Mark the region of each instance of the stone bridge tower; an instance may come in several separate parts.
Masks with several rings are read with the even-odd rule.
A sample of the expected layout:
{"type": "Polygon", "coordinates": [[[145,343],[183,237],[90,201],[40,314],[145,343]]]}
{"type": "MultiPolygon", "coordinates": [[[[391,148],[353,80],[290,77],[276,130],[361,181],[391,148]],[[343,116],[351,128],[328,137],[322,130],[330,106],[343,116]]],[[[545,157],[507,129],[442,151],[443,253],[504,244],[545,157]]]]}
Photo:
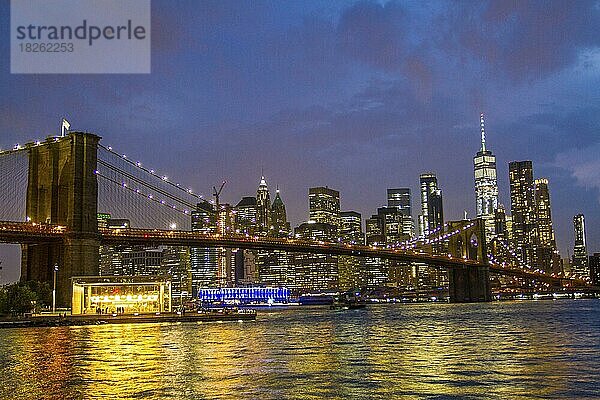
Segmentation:
{"type": "Polygon", "coordinates": [[[71,276],[97,275],[99,262],[99,239],[97,223],[97,203],[98,186],[95,172],[97,165],[97,151],[100,137],[90,133],[72,132],[64,137],[50,137],[40,144],[29,148],[29,165],[26,210],[28,222],[47,223],[65,226],[67,231],[63,244],[23,244],[21,275],[23,281],[31,280],[46,281],[52,285],[54,265],[58,265],[57,280],[57,306],[66,306],[70,304],[71,296],[71,276]]]}
{"type": "Polygon", "coordinates": [[[470,221],[459,221],[449,222],[449,231],[461,230],[461,232],[449,239],[448,248],[448,252],[454,257],[478,261],[483,266],[472,266],[454,267],[448,270],[449,282],[449,290],[450,302],[454,303],[459,302],[476,302],[491,301],[491,292],[489,278],[489,270],[484,220],[478,218],[470,221]],[[472,227],[464,228],[472,223],[472,227]]]}

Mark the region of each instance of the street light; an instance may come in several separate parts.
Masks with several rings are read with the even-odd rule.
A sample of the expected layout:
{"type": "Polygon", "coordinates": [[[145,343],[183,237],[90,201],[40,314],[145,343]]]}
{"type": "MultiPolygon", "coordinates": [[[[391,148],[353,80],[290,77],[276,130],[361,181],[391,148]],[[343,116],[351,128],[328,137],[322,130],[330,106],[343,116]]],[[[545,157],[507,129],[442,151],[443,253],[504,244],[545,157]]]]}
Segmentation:
{"type": "Polygon", "coordinates": [[[55,264],[53,272],[53,279],[52,306],[52,312],[55,313],[56,305],[56,280],[58,269],[58,264],[55,264]]]}

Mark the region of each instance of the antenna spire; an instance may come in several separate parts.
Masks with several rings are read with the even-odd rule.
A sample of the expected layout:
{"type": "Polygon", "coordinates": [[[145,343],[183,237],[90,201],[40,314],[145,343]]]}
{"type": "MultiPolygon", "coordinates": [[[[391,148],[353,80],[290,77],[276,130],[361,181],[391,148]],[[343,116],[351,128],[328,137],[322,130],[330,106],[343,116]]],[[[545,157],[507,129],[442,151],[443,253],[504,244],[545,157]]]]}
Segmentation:
{"type": "Polygon", "coordinates": [[[482,112],[480,115],[480,119],[481,139],[481,151],[484,152],[486,151],[485,138],[485,132],[484,119],[484,115],[482,112]]]}

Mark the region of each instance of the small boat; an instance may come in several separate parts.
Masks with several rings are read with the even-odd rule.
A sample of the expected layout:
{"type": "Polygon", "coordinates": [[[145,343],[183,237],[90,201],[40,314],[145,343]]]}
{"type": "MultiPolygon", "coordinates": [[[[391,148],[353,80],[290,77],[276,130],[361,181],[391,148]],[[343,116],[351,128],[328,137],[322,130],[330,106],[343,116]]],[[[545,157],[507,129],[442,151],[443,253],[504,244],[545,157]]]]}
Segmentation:
{"type": "Polygon", "coordinates": [[[339,309],[344,310],[357,309],[361,309],[366,307],[366,302],[360,295],[360,293],[356,293],[349,291],[334,297],[333,304],[330,305],[330,309],[339,309]]]}

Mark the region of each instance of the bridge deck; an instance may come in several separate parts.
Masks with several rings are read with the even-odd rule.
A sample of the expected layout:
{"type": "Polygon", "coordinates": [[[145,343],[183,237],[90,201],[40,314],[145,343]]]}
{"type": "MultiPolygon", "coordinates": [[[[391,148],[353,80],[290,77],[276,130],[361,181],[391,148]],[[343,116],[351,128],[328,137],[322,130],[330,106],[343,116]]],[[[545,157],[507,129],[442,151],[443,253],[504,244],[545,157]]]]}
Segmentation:
{"type": "MultiPolygon", "coordinates": [[[[555,277],[544,274],[491,264],[486,264],[473,260],[451,257],[447,255],[433,255],[418,251],[372,246],[353,245],[294,239],[283,239],[237,235],[225,236],[204,234],[190,231],[134,229],[115,229],[99,228],[99,238],[101,243],[107,245],[136,245],[151,246],[168,245],[177,246],[237,248],[263,250],[279,250],[292,252],[378,258],[410,263],[421,263],[440,268],[489,267],[490,272],[498,274],[538,280],[555,283],[569,279],[555,277]]],[[[0,242],[9,243],[38,243],[62,241],[69,232],[62,226],[21,222],[0,221],[0,242]]]]}

